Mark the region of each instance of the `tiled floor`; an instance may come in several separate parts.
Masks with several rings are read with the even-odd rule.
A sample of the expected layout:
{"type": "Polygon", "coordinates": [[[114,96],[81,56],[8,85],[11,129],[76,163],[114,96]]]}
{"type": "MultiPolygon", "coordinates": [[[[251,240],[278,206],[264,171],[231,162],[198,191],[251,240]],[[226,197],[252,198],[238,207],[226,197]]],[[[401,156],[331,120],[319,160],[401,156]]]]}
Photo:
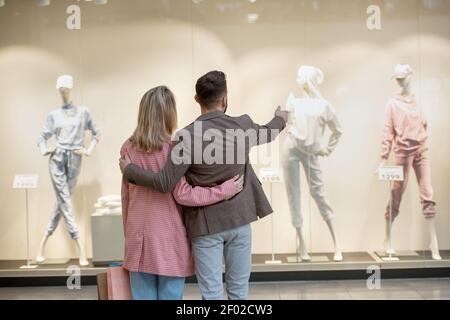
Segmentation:
{"type": "MultiPolygon", "coordinates": [[[[281,282],[273,283],[252,283],[250,287],[249,298],[256,300],[271,300],[284,299],[288,300],[309,299],[362,299],[366,300],[371,299],[441,299],[450,300],[450,278],[444,278],[440,279],[421,279],[387,280],[382,281],[380,290],[369,290],[366,286],[366,280],[336,281],[281,282]]],[[[13,288],[0,288],[0,299],[43,299],[47,300],[54,299],[97,299],[97,290],[95,286],[87,286],[79,290],[69,290],[64,287],[35,287],[13,288]]],[[[197,285],[190,284],[185,287],[184,298],[190,300],[196,300],[201,298],[197,285]]]]}

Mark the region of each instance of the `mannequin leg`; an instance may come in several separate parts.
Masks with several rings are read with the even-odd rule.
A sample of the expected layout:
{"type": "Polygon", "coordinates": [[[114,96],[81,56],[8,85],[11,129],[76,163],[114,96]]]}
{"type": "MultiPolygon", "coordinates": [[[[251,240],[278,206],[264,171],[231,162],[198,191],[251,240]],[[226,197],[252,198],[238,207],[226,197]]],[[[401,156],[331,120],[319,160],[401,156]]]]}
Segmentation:
{"type": "Polygon", "coordinates": [[[424,215],[427,221],[429,226],[430,238],[430,247],[432,254],[432,258],[435,260],[440,260],[442,259],[439,252],[439,248],[436,229],[435,215],[436,215],[435,203],[433,200],[433,190],[431,182],[431,171],[429,163],[427,151],[425,150],[418,155],[414,161],[413,165],[416,175],[417,180],[419,187],[420,196],[422,203],[423,208],[422,209],[424,215]]]}
{"type": "Polygon", "coordinates": [[[75,242],[77,246],[79,254],[79,265],[82,266],[88,266],[89,264],[88,260],[87,260],[85,251],[83,246],[80,240],[78,239],[76,239],[75,242]]]}
{"type": "Polygon", "coordinates": [[[384,242],[385,252],[388,256],[390,254],[394,255],[396,253],[392,245],[392,226],[395,220],[399,213],[401,201],[404,193],[408,184],[409,177],[409,173],[412,167],[413,157],[407,157],[396,155],[395,158],[395,165],[403,167],[404,177],[404,181],[393,181],[391,189],[391,197],[389,202],[386,208],[385,215],[385,240],[384,242]]]}
{"type": "Polygon", "coordinates": [[[50,237],[47,233],[42,239],[40,244],[39,249],[36,260],[37,263],[43,263],[45,260],[44,251],[45,253],[45,246],[49,237],[50,237]]]}
{"type": "Polygon", "coordinates": [[[66,222],[67,228],[73,239],[76,243],[78,249],[79,255],[79,262],[80,266],[87,266],[89,263],[87,259],[84,247],[82,243],[79,238],[79,232],[75,220],[75,215],[71,201],[71,198],[76,186],[77,182],[81,169],[81,161],[82,157],[71,152],[68,155],[68,171],[67,169],[69,196],[65,203],[69,204],[68,209],[64,217],[66,222]]]}
{"type": "Polygon", "coordinates": [[[330,232],[333,241],[335,253],[334,256],[334,261],[342,261],[343,259],[342,252],[340,248],[339,242],[337,239],[332,221],[334,216],[334,213],[325,196],[324,186],[323,182],[322,173],[318,157],[310,154],[308,157],[302,157],[302,162],[308,182],[311,196],[314,200],[323,218],[326,222],[330,232]]]}
{"type": "Polygon", "coordinates": [[[334,245],[335,251],[334,257],[334,261],[342,261],[343,259],[342,250],[341,252],[340,246],[334,231],[333,223],[332,219],[330,219],[326,221],[332,237],[334,245]]]}
{"type": "Polygon", "coordinates": [[[442,259],[439,252],[439,248],[437,236],[435,220],[435,217],[430,217],[432,218],[427,218],[427,220],[429,227],[431,240],[430,243],[430,247],[432,254],[432,259],[435,260],[442,260],[442,259]]]}
{"type": "Polygon", "coordinates": [[[307,250],[306,245],[301,228],[296,228],[297,232],[298,241],[299,241],[298,247],[299,251],[299,257],[301,260],[302,261],[311,261],[311,257],[309,255],[307,250]]]}
{"type": "Polygon", "coordinates": [[[300,202],[301,193],[300,186],[300,162],[298,149],[290,144],[292,142],[289,137],[286,142],[286,154],[285,159],[283,162],[283,166],[285,179],[284,180],[288,199],[291,216],[291,222],[297,232],[298,243],[297,246],[299,254],[299,258],[303,261],[310,261],[311,259],[307,251],[302,231],[303,221],[300,202]]]}
{"type": "Polygon", "coordinates": [[[64,193],[63,203],[65,204],[65,210],[63,210],[63,216],[66,223],[67,229],[69,233],[74,240],[78,239],[79,230],[75,220],[75,212],[72,201],[72,196],[76,187],[79,175],[81,171],[81,162],[82,156],[76,155],[73,151],[69,151],[67,155],[67,181],[68,195],[64,193]]]}

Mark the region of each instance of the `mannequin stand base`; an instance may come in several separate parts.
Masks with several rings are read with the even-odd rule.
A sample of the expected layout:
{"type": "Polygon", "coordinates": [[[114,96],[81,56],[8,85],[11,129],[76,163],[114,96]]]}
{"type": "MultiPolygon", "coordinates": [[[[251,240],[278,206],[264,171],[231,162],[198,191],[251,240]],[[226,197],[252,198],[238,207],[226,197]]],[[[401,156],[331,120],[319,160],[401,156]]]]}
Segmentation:
{"type": "Polygon", "coordinates": [[[305,260],[303,261],[300,257],[296,256],[291,256],[287,257],[287,262],[289,263],[314,262],[330,262],[330,259],[326,256],[312,256],[310,260],[305,260]]]}
{"type": "Polygon", "coordinates": [[[34,265],[30,264],[31,265],[26,265],[20,266],[20,269],[34,269],[38,267],[38,265],[34,265]]]}
{"type": "Polygon", "coordinates": [[[266,259],[265,264],[274,265],[278,264],[282,264],[282,261],[280,260],[267,260],[266,259]]]}
{"type": "MultiPolygon", "coordinates": [[[[408,250],[404,250],[400,251],[396,251],[395,253],[392,253],[393,256],[400,257],[418,257],[419,255],[416,251],[408,250]]],[[[389,256],[389,252],[383,251],[376,251],[375,253],[380,257],[384,257],[389,256]]]]}
{"type": "Polygon", "coordinates": [[[46,259],[42,262],[37,263],[36,261],[32,261],[32,263],[36,263],[40,265],[63,265],[67,264],[70,260],[69,258],[56,258],[54,259],[46,259]]]}
{"type": "Polygon", "coordinates": [[[384,261],[398,261],[401,260],[397,257],[382,257],[381,259],[384,261]]]}

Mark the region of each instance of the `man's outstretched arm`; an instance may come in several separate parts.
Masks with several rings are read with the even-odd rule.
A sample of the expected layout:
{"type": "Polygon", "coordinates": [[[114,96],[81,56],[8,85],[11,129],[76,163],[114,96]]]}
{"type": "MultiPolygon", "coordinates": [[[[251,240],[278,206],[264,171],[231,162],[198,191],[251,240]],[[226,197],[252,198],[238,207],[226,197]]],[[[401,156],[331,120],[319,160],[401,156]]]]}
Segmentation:
{"type": "Polygon", "coordinates": [[[281,110],[281,107],[278,107],[275,112],[274,117],[270,122],[265,125],[260,125],[253,122],[249,116],[247,116],[250,123],[250,128],[256,130],[257,136],[257,145],[268,143],[274,141],[281,131],[285,129],[288,118],[288,112],[281,110]]]}

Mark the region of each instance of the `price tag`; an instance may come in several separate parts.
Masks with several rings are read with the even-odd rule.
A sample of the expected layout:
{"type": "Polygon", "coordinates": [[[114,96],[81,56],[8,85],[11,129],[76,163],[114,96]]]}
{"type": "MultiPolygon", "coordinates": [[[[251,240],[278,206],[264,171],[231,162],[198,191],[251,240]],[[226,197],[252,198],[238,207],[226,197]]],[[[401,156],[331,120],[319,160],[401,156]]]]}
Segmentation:
{"type": "Polygon", "coordinates": [[[38,175],[30,174],[21,174],[19,175],[15,175],[13,185],[13,189],[35,189],[37,188],[38,180],[38,175]]]}
{"type": "Polygon", "coordinates": [[[260,176],[261,182],[266,182],[277,183],[281,182],[283,177],[282,174],[281,170],[277,168],[262,168],[260,171],[260,176]]]}
{"type": "Polygon", "coordinates": [[[403,167],[401,166],[384,166],[379,168],[379,179],[385,181],[403,181],[404,179],[403,167]]]}

